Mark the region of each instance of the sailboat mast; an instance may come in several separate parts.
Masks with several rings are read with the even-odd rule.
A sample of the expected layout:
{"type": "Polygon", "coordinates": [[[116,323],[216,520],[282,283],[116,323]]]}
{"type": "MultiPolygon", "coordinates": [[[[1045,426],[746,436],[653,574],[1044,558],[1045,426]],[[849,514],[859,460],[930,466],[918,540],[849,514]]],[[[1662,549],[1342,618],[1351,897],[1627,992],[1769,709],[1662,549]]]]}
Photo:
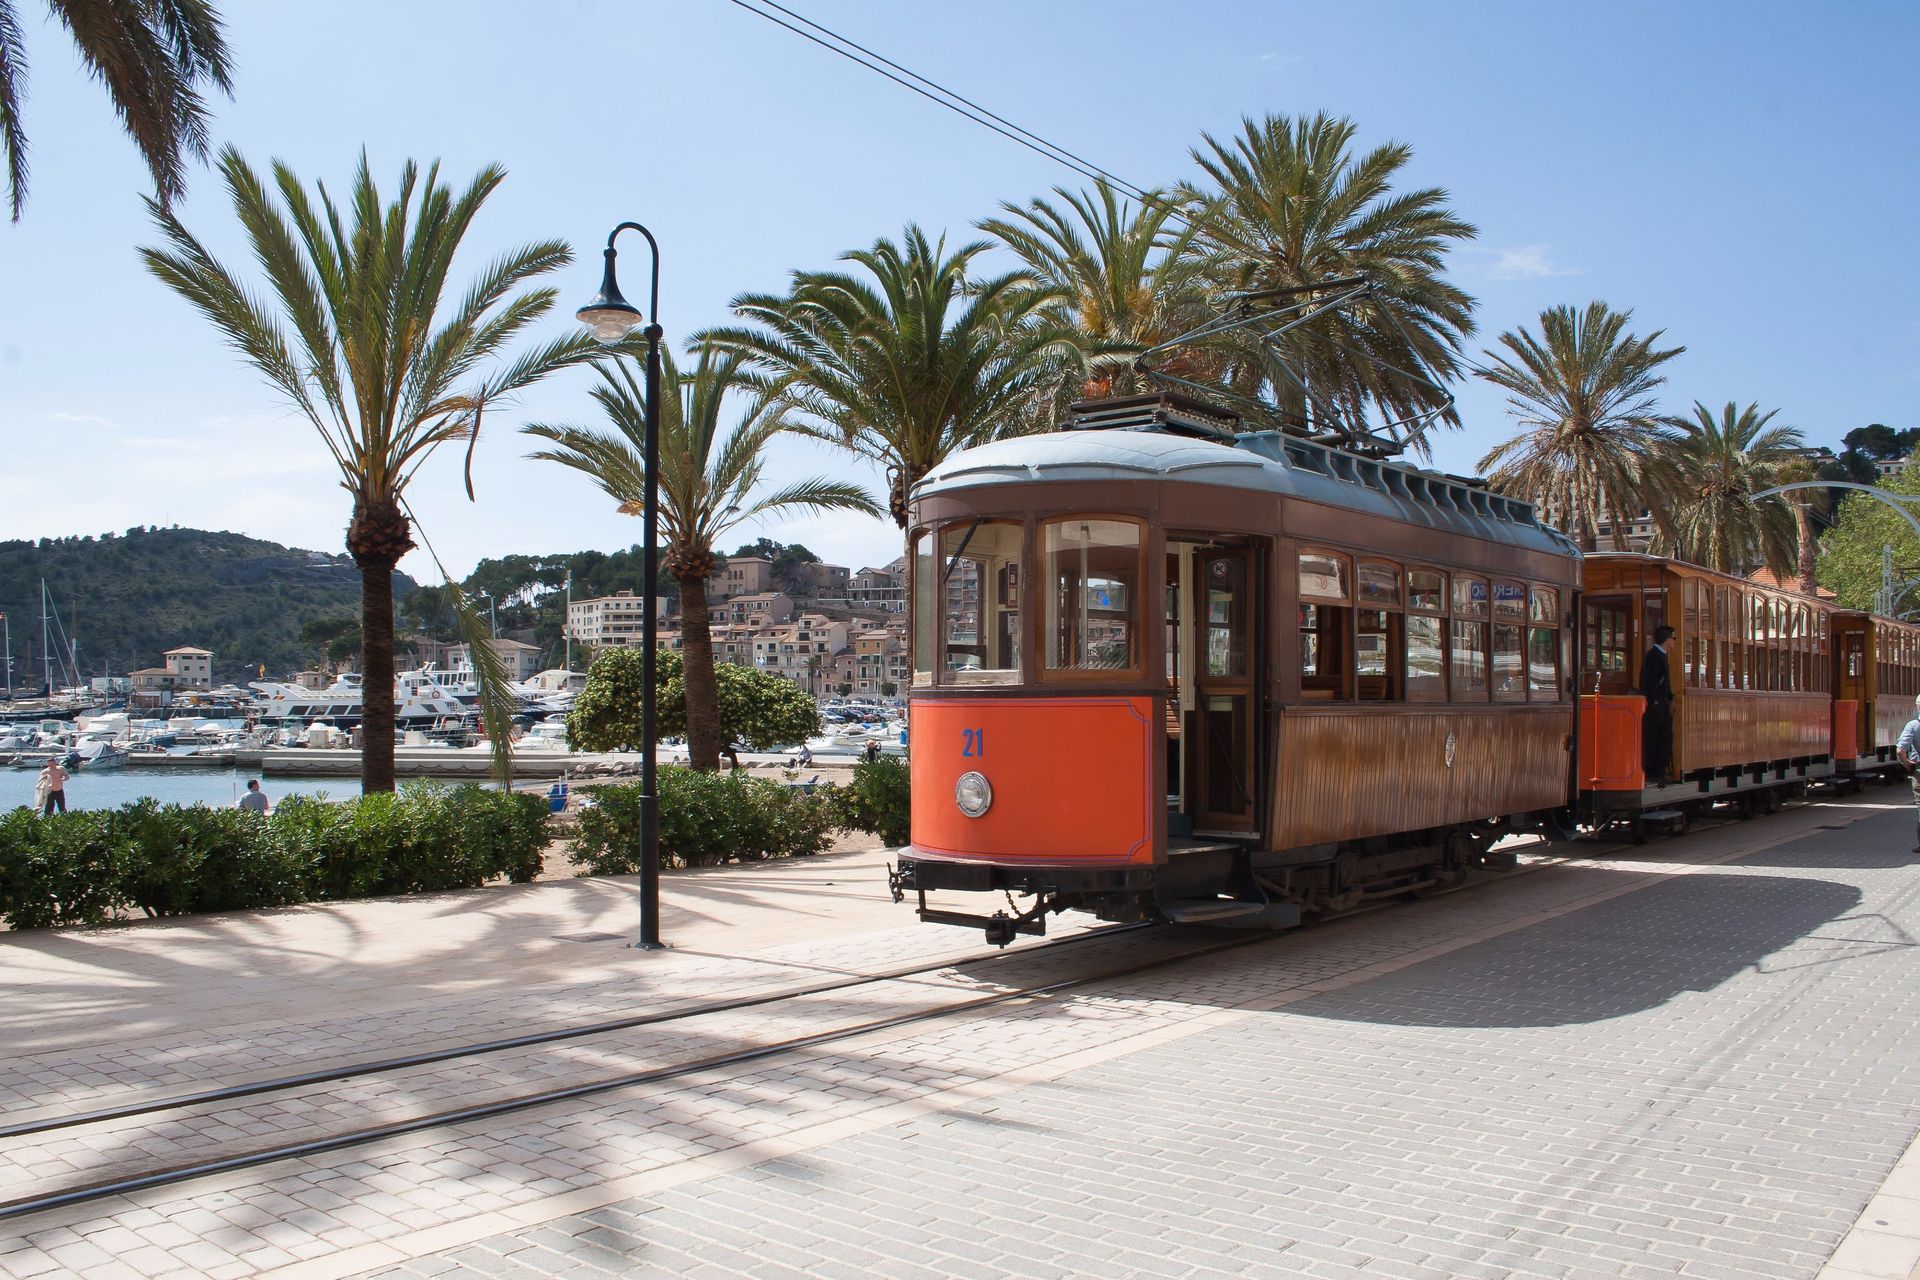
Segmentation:
{"type": "Polygon", "coordinates": [[[49,642],[48,621],[48,600],[44,576],[40,581],[40,589],[42,609],[43,639],[42,643],[43,665],[43,675],[45,690],[44,696],[50,700],[52,696],[51,673],[51,650],[49,642]]]}

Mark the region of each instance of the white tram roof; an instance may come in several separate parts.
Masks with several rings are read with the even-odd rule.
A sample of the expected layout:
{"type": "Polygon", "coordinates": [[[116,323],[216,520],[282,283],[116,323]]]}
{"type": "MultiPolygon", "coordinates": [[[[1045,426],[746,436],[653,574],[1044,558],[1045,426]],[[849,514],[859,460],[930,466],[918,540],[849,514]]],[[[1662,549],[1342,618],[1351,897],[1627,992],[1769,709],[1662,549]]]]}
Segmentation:
{"type": "Polygon", "coordinates": [[[956,452],[930,471],[913,490],[914,498],[992,485],[1056,481],[1075,482],[1159,480],[1263,491],[1557,555],[1579,555],[1576,545],[1564,535],[1539,523],[1531,505],[1435,472],[1360,457],[1275,431],[1238,434],[1230,444],[1151,428],[1072,430],[1009,438],[956,452]]]}

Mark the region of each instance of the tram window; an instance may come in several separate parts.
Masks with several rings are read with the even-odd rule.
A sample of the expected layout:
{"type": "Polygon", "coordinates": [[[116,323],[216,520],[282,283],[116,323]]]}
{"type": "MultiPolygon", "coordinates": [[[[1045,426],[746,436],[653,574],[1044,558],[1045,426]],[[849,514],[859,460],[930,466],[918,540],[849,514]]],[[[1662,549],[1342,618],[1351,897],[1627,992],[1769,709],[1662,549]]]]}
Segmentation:
{"type": "Polygon", "coordinates": [[[1588,601],[1584,611],[1585,658],[1584,669],[1588,676],[1602,679],[1615,690],[1625,688],[1628,677],[1629,617],[1625,606],[1617,603],[1602,604],[1588,601]]]}
{"type": "Polygon", "coordinates": [[[1447,609],[1447,580],[1445,574],[1434,570],[1415,569],[1407,572],[1408,594],[1407,607],[1414,611],[1444,615],[1447,609]]]}
{"type": "Polygon", "coordinates": [[[1248,619],[1247,561],[1242,557],[1222,557],[1207,560],[1206,579],[1202,586],[1204,592],[1202,654],[1206,676],[1226,678],[1244,677],[1250,674],[1247,649],[1250,629],[1248,619]]]}
{"type": "Polygon", "coordinates": [[[1483,579],[1456,575],[1453,580],[1452,603],[1455,620],[1450,626],[1450,688],[1454,700],[1485,701],[1489,687],[1488,664],[1488,625],[1482,620],[1488,615],[1488,583],[1483,579]]]}
{"type": "Polygon", "coordinates": [[[1395,566],[1372,563],[1361,563],[1357,569],[1358,603],[1364,608],[1380,608],[1397,609],[1401,606],[1400,573],[1395,566]]]}
{"type": "Polygon", "coordinates": [[[1003,682],[1019,673],[1019,569],[1023,545],[1022,527],[1016,522],[976,520],[945,525],[940,532],[939,597],[941,607],[944,678],[954,683],[1003,682]]]}
{"type": "Polygon", "coordinates": [[[1398,612],[1379,609],[1361,609],[1357,615],[1355,650],[1356,695],[1361,701],[1398,701],[1401,665],[1398,654],[1400,648],[1401,616],[1398,612]]]}
{"type": "Polygon", "coordinates": [[[1453,583],[1453,613],[1455,617],[1482,618],[1487,617],[1487,583],[1483,579],[1455,576],[1453,583]]]}
{"type": "Polygon", "coordinates": [[[1139,667],[1137,615],[1141,536],[1140,526],[1126,521],[1076,518],[1049,522],[1045,527],[1046,665],[1053,670],[1123,670],[1139,667]]]}
{"type": "Polygon", "coordinates": [[[1554,588],[1531,587],[1526,661],[1529,695],[1532,701],[1558,701],[1562,695],[1559,674],[1559,623],[1558,593],[1554,588]]]}
{"type": "Polygon", "coordinates": [[[928,532],[921,532],[915,539],[913,569],[913,681],[915,685],[931,684],[935,657],[935,630],[938,614],[935,605],[938,574],[935,566],[933,536],[928,532]]]}
{"type": "Polygon", "coordinates": [[[1299,557],[1299,593],[1302,598],[1343,604],[1349,600],[1348,565],[1343,557],[1323,552],[1302,552],[1299,557]]]}
{"type": "Polygon", "coordinates": [[[1535,701],[1554,701],[1559,699],[1560,689],[1558,670],[1558,630],[1535,626],[1528,629],[1527,671],[1530,697],[1535,701]]]}
{"type": "Polygon", "coordinates": [[[1493,628],[1492,673],[1492,690],[1495,701],[1524,701],[1526,697],[1526,681],[1523,626],[1496,623],[1493,628]]]}
{"type": "Polygon", "coordinates": [[[1486,623],[1455,619],[1450,626],[1450,670],[1452,694],[1455,700],[1485,701],[1488,688],[1488,628],[1486,623]]]}
{"type": "Polygon", "coordinates": [[[1446,698],[1444,632],[1445,622],[1441,618],[1410,614],[1405,619],[1406,653],[1405,667],[1407,696],[1409,700],[1440,701],[1446,698]]]}
{"type": "Polygon", "coordinates": [[[1298,614],[1302,699],[1322,701],[1342,701],[1348,698],[1347,678],[1349,666],[1347,659],[1350,610],[1338,606],[1302,602],[1298,614]]]}

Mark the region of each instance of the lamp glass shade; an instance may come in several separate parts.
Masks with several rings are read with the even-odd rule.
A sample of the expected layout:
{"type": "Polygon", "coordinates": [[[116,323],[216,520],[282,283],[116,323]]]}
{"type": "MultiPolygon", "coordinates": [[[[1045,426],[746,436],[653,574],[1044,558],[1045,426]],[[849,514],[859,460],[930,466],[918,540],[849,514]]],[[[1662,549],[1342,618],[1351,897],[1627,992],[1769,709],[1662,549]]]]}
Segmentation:
{"type": "Polygon", "coordinates": [[[588,327],[596,340],[604,344],[616,343],[642,324],[643,318],[639,310],[617,297],[612,300],[600,298],[576,311],[576,318],[588,327]]]}

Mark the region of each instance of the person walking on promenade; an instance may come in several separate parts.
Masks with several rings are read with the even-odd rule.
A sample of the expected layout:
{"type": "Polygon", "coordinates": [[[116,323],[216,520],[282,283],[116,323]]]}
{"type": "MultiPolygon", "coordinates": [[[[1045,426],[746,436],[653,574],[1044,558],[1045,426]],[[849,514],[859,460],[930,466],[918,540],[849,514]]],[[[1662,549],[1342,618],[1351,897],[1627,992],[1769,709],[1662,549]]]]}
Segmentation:
{"type": "Polygon", "coordinates": [[[64,814],[67,810],[63,787],[69,775],[57,759],[49,758],[43,767],[36,783],[36,794],[43,816],[50,816],[57,809],[64,814]]]}
{"type": "Polygon", "coordinates": [[[1920,697],[1915,698],[1915,716],[1905,725],[1897,741],[1896,752],[1899,762],[1911,771],[1913,792],[1916,806],[1916,842],[1913,852],[1920,856],[1920,766],[1920,729],[1920,697]]]}
{"type": "Polygon", "coordinates": [[[264,815],[269,812],[269,802],[257,779],[249,779],[246,793],[238,801],[238,807],[243,810],[249,810],[264,815]]]}
{"type": "Polygon", "coordinates": [[[1671,685],[1667,646],[1675,632],[1671,626],[1661,625],[1655,629],[1652,646],[1642,660],[1640,688],[1646,702],[1643,724],[1643,770],[1648,786],[1667,782],[1672,751],[1673,689],[1671,685]]]}

